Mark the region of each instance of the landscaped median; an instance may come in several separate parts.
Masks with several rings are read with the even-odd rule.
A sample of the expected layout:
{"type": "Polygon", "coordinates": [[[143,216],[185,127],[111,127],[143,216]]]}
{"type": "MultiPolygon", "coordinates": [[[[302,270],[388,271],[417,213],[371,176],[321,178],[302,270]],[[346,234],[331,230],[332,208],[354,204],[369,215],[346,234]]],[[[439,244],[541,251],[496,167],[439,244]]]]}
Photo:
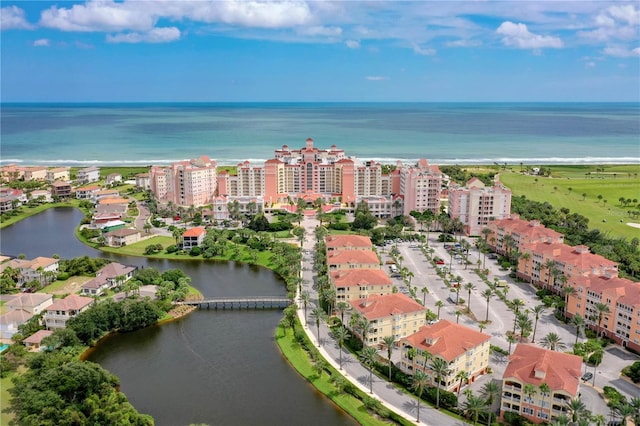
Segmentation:
{"type": "Polygon", "coordinates": [[[325,360],[317,361],[321,356],[303,331],[300,323],[296,319],[296,326],[293,331],[288,331],[280,325],[276,331],[276,341],[282,353],[292,366],[319,391],[350,415],[361,425],[388,425],[389,423],[401,425],[412,425],[413,423],[383,407],[381,403],[360,390],[346,379],[325,360]],[[315,366],[310,357],[310,351],[313,351],[313,356],[315,360],[315,366]]]}

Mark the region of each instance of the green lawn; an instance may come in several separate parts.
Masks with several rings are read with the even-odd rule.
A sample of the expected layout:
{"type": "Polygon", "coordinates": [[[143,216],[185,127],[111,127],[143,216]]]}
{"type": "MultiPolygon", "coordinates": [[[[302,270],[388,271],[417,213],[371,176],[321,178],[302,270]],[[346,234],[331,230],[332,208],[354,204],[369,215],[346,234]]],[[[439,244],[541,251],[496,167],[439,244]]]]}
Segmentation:
{"type": "MultiPolygon", "coordinates": [[[[306,351],[303,350],[293,337],[293,332],[290,330],[283,334],[283,330],[280,326],[276,331],[276,342],[283,355],[296,370],[319,391],[329,398],[337,405],[353,417],[360,425],[388,425],[389,421],[385,421],[373,417],[363,405],[362,401],[347,393],[338,391],[334,385],[330,382],[330,379],[326,372],[320,377],[313,370],[311,362],[306,351]]],[[[340,374],[335,369],[329,367],[331,376],[340,374]]],[[[406,421],[407,426],[413,423],[406,421]]],[[[302,327],[298,322],[296,327],[302,327]]]]}
{"type": "Polygon", "coordinates": [[[23,206],[19,208],[19,213],[15,216],[10,217],[0,222],[0,229],[18,222],[26,218],[37,214],[48,209],[58,207],[74,207],[79,208],[80,200],[72,199],[66,202],[52,203],[46,203],[32,208],[30,207],[23,206]]]}
{"type": "Polygon", "coordinates": [[[10,398],[9,389],[13,387],[13,382],[12,384],[11,378],[13,374],[8,375],[10,376],[0,379],[0,425],[8,425],[10,420],[14,418],[12,413],[6,413],[5,409],[9,407],[9,400],[10,398]]]}
{"type": "Polygon", "coordinates": [[[558,209],[567,208],[588,218],[590,228],[595,229],[608,233],[612,236],[631,238],[637,236],[638,230],[627,225],[628,222],[639,222],[631,219],[628,212],[632,208],[620,203],[619,198],[632,199],[640,199],[640,179],[636,173],[640,170],[640,166],[619,166],[605,167],[605,172],[597,175],[592,174],[591,178],[584,176],[588,169],[581,166],[564,166],[554,170],[551,177],[523,175],[516,171],[501,172],[500,180],[511,189],[515,196],[524,195],[529,199],[542,202],[546,201],[558,209]]]}

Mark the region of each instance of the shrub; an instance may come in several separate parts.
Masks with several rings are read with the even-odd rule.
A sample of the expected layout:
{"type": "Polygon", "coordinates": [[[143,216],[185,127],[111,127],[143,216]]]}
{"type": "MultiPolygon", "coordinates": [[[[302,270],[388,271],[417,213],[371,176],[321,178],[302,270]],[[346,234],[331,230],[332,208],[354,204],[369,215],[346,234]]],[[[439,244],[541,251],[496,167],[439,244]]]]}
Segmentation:
{"type": "MultiPolygon", "coordinates": [[[[456,394],[445,390],[441,388],[439,394],[441,408],[450,409],[458,406],[458,400],[456,394]]],[[[425,398],[432,403],[436,405],[437,399],[437,387],[428,387],[423,394],[423,398],[425,398]]]]}
{"type": "Polygon", "coordinates": [[[176,245],[171,245],[166,248],[166,253],[169,254],[174,253],[179,251],[181,249],[176,245]]]}
{"type": "Polygon", "coordinates": [[[201,255],[202,251],[202,249],[201,248],[196,246],[197,247],[193,247],[189,252],[189,256],[195,256],[193,257],[201,255]]]}
{"type": "Polygon", "coordinates": [[[524,417],[516,413],[512,412],[505,412],[504,414],[504,418],[506,423],[511,426],[527,426],[532,424],[524,417]]]}
{"type": "Polygon", "coordinates": [[[62,281],[66,281],[70,276],[70,274],[66,272],[62,272],[58,273],[56,279],[62,281]]]}
{"type": "Polygon", "coordinates": [[[636,383],[640,382],[640,361],[636,361],[631,365],[626,367],[622,370],[622,374],[626,375],[627,376],[635,383],[636,383]]]}

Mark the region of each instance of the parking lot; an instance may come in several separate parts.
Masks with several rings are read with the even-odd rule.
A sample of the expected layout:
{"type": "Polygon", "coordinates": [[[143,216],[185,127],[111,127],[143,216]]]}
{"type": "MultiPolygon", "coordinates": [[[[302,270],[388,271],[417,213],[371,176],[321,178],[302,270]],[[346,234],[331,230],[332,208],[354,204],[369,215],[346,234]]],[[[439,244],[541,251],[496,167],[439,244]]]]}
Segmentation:
{"type": "MultiPolygon", "coordinates": [[[[482,257],[475,248],[470,250],[469,263],[465,269],[463,258],[452,257],[441,242],[437,242],[437,235],[432,235],[429,241],[429,247],[434,249],[433,256],[441,259],[436,267],[450,268],[453,276],[462,278],[459,297],[465,299],[464,306],[455,304],[451,299],[451,292],[416,243],[398,242],[397,248],[402,260],[402,267],[407,267],[414,275],[411,280],[411,286],[416,288],[416,298],[423,299],[422,288],[426,287],[429,292],[426,298],[426,305],[432,312],[438,312],[436,302],[441,301],[445,304],[440,311],[440,317],[456,322],[456,311],[465,309],[468,302],[468,291],[463,288],[466,283],[472,283],[476,287],[471,292],[470,305],[471,315],[460,315],[459,323],[478,329],[479,321],[484,321],[488,314],[488,322],[483,332],[492,335],[491,344],[507,350],[509,346],[506,332],[513,330],[514,314],[496,295],[491,299],[487,309],[486,299],[480,294],[489,287],[473,270],[482,257]]],[[[620,370],[625,366],[640,358],[622,349],[612,346],[605,351],[604,360],[595,372],[595,387],[600,388],[607,385],[615,387],[629,398],[640,394],[640,388],[620,378],[620,370]]],[[[496,260],[487,258],[484,265],[489,269],[489,280],[503,281],[508,287],[508,300],[520,299],[525,303],[520,311],[531,310],[542,302],[535,295],[536,289],[528,283],[518,282],[510,278],[508,270],[501,270],[496,260]]],[[[566,325],[555,319],[552,308],[548,308],[540,317],[536,327],[535,339],[537,343],[542,337],[551,332],[557,333],[570,351],[575,339],[575,328],[570,325],[566,325]]],[[[588,385],[583,385],[580,390],[593,413],[609,416],[609,410],[598,392],[588,385]]],[[[508,362],[506,358],[493,356],[490,363],[494,373],[470,385],[473,391],[478,391],[487,380],[500,379],[508,362]]],[[[399,291],[408,295],[409,290],[399,276],[395,280],[399,291]]],[[[385,253],[381,253],[384,262],[390,259],[388,244],[385,253]]],[[[529,317],[536,321],[531,313],[529,317]]],[[[578,341],[584,340],[582,335],[578,341]]]]}

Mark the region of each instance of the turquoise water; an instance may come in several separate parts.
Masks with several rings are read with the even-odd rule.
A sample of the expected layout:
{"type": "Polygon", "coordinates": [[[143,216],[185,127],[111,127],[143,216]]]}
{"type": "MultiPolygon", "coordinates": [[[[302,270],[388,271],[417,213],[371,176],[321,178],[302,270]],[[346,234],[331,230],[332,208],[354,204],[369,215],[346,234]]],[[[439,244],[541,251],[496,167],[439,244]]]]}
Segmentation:
{"type": "Polygon", "coordinates": [[[1,353],[8,349],[10,345],[6,344],[2,344],[1,346],[0,344],[0,353],[1,353]]]}
{"type": "Polygon", "coordinates": [[[273,157],[273,151],[285,144],[294,147],[302,147],[306,138],[312,137],[318,147],[325,148],[335,144],[349,155],[388,162],[426,158],[435,164],[510,163],[640,163],[640,105],[631,103],[453,103],[433,104],[411,103],[290,103],[240,103],[236,104],[3,104],[1,113],[1,163],[86,165],[137,165],[162,164],[206,154],[224,164],[235,164],[246,159],[259,162],[273,157]]]}

